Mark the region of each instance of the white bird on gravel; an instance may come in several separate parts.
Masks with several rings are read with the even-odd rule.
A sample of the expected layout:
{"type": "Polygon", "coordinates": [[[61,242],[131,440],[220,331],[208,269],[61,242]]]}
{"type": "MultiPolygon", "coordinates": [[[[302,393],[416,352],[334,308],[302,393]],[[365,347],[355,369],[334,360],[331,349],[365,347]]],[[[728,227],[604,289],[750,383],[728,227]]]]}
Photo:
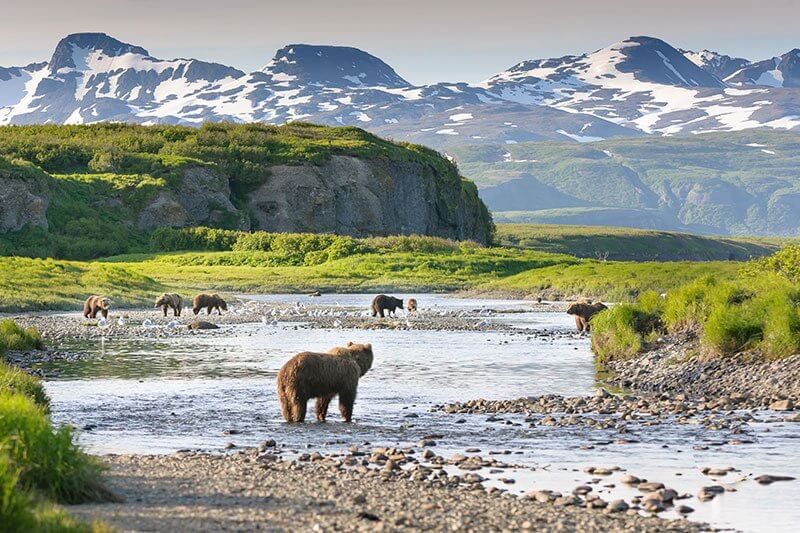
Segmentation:
{"type": "Polygon", "coordinates": [[[176,320],[172,320],[166,325],[170,328],[174,328],[172,329],[179,327],[180,323],[176,320]]]}
{"type": "Polygon", "coordinates": [[[342,326],[342,324],[338,319],[333,322],[333,327],[336,328],[341,328],[342,326]]]}
{"type": "Polygon", "coordinates": [[[120,326],[125,326],[126,323],[123,317],[119,317],[117,320],[117,325],[120,326]]]}
{"type": "Polygon", "coordinates": [[[142,322],[142,326],[146,328],[148,328],[152,326],[153,324],[152,320],[148,319],[146,319],[142,322]]]}
{"type": "Polygon", "coordinates": [[[97,325],[98,327],[103,328],[107,328],[109,325],[108,319],[102,318],[98,320],[97,325]]]}

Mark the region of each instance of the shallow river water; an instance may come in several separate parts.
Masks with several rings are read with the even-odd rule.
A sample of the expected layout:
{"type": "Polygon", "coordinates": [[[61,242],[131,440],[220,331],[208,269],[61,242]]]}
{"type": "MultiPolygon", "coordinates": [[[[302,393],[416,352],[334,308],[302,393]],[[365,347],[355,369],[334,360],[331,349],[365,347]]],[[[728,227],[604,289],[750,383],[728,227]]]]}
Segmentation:
{"type": "MultiPolygon", "coordinates": [[[[221,451],[229,441],[239,446],[256,445],[268,438],[295,450],[343,451],[349,446],[413,445],[425,435],[438,434],[436,453],[447,455],[477,447],[485,457],[490,452],[508,452],[497,458],[521,467],[498,476],[517,479],[511,486],[492,478],[488,483],[521,493],[535,488],[569,491],[593,478],[581,470],[587,466],[618,466],[639,477],[662,482],[680,492],[696,494],[700,487],[718,483],[700,473],[700,468],[733,466],[742,470],[722,479],[736,489],[703,504],[694,498],[682,502],[697,510],[690,517],[719,527],[755,531],[796,531],[800,520],[800,482],[761,486],[750,480],[735,482],[746,474],[779,474],[800,477],[800,424],[770,423],[750,425],[747,436],[752,444],[728,445],[727,440],[741,437],[692,425],[669,424],[637,428],[622,436],[614,430],[517,425],[522,415],[501,415],[499,421],[487,421],[488,415],[456,415],[430,410],[436,404],[480,398],[505,399],[550,393],[566,395],[591,395],[598,384],[587,338],[571,335],[536,337],[497,331],[456,331],[305,329],[286,322],[275,325],[259,323],[225,326],[221,333],[151,339],[141,338],[82,341],[65,345],[97,356],[84,361],[51,364],[45,369],[59,376],[47,382],[54,419],[81,428],[80,441],[94,453],[168,453],[189,447],[221,451]],[[274,387],[278,369],[289,357],[302,350],[323,351],[349,341],[373,343],[376,363],[360,383],[353,424],[341,424],[334,401],[326,424],[287,425],[283,423],[274,387]],[[613,444],[623,436],[629,443],[613,444]],[[695,445],[709,446],[697,452],[695,445]]],[[[530,308],[518,301],[459,299],[425,295],[418,297],[426,314],[435,315],[438,310],[457,310],[486,321],[481,309],[515,310],[489,318],[528,330],[571,331],[573,319],[564,313],[518,312],[530,308]]],[[[368,308],[369,295],[324,295],[312,303],[333,308],[368,308]]],[[[620,472],[592,486],[606,500],[622,497],[629,501],[636,491],[619,483],[620,472]]],[[[309,300],[297,295],[257,296],[259,300],[283,303],[309,300]]]]}

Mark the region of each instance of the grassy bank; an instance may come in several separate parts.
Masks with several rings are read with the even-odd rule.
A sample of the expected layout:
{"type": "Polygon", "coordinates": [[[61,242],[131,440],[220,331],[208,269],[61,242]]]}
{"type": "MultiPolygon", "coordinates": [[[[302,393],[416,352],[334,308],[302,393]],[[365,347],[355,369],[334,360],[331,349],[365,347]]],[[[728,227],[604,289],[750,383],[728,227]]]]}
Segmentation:
{"type": "Polygon", "coordinates": [[[36,330],[24,330],[9,320],[0,321],[0,521],[3,531],[18,532],[38,531],[59,532],[101,531],[107,529],[99,524],[88,525],[78,522],[53,503],[79,503],[89,501],[112,501],[117,498],[105,488],[102,479],[102,468],[96,460],[82,452],[75,442],[73,430],[68,426],[54,428],[49,419],[49,401],[40,381],[3,362],[2,357],[5,350],[24,350],[42,347],[42,341],[36,330]]]}
{"type": "Polygon", "coordinates": [[[628,301],[647,290],[663,292],[695,279],[712,274],[724,279],[735,277],[742,264],[733,262],[675,263],[645,263],[584,260],[567,255],[505,248],[490,248],[429,238],[366,239],[360,240],[316,235],[316,245],[294,235],[295,241],[285,249],[274,241],[260,250],[203,251],[183,251],[124,255],[93,262],[82,262],[17,258],[0,258],[0,310],[10,312],[24,310],[77,309],[88,294],[102,294],[111,297],[114,307],[149,305],[157,294],[169,290],[189,296],[204,289],[230,293],[266,293],[322,291],[327,292],[442,292],[465,291],[502,294],[515,297],[549,297],[568,298],[578,294],[614,301],[628,301]]]}
{"type": "Polygon", "coordinates": [[[779,248],[778,239],[752,239],[702,236],[684,233],[613,227],[540,224],[497,224],[496,240],[499,245],[529,249],[546,252],[570,254],[576,257],[620,261],[716,261],[733,260],[742,261],[771,254],[779,248]]]}
{"type": "Polygon", "coordinates": [[[702,354],[708,357],[726,357],[742,353],[765,359],[783,358],[800,352],[800,288],[797,283],[798,262],[800,247],[790,246],[768,258],[752,262],[736,276],[724,279],[712,274],[695,280],[670,291],[664,299],[654,292],[642,293],[634,303],[617,306],[596,316],[593,322],[592,346],[600,361],[631,357],[645,349],[652,338],[664,334],[692,333],[697,336],[702,354]]]}

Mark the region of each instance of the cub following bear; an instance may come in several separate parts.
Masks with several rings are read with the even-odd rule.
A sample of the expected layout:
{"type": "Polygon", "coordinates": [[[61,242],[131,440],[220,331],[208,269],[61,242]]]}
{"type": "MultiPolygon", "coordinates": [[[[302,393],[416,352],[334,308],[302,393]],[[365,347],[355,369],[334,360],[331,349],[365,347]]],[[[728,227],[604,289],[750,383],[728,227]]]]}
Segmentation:
{"type": "Polygon", "coordinates": [[[316,398],[316,417],[318,421],[325,421],[329,404],[333,397],[338,394],[340,412],[345,422],[351,422],[359,379],[371,368],[373,360],[372,344],[355,344],[350,341],[346,347],[336,347],[324,353],[303,352],[295,356],[282,366],[277,377],[277,390],[283,416],[287,422],[301,422],[305,420],[308,399],[316,398]]]}
{"type": "Polygon", "coordinates": [[[410,312],[416,312],[417,310],[417,300],[413,298],[410,298],[407,302],[407,310],[410,312]]]}
{"type": "Polygon", "coordinates": [[[182,306],[182,299],[180,295],[173,293],[165,293],[158,297],[155,303],[155,308],[161,308],[165,317],[167,316],[168,309],[172,308],[174,316],[178,317],[181,316],[182,306]]]}
{"type": "Polygon", "coordinates": [[[574,316],[575,321],[578,332],[590,331],[590,319],[596,314],[608,308],[600,302],[593,303],[590,301],[580,300],[569,306],[567,313],[574,316]]]}
{"type": "Polygon", "coordinates": [[[221,310],[227,310],[227,303],[217,294],[210,295],[205,293],[201,293],[194,297],[193,302],[193,312],[195,316],[205,307],[209,316],[215,308],[221,316],[221,310]]]}
{"type": "Polygon", "coordinates": [[[89,297],[88,297],[83,306],[83,314],[84,318],[88,318],[95,319],[99,311],[102,315],[107,320],[110,306],[110,298],[94,295],[89,297]]]}
{"type": "Polygon", "coordinates": [[[394,297],[381,294],[375,297],[372,302],[371,307],[372,317],[375,317],[379,314],[381,318],[384,318],[384,312],[387,310],[390,316],[396,316],[396,309],[403,309],[403,300],[394,297]]]}

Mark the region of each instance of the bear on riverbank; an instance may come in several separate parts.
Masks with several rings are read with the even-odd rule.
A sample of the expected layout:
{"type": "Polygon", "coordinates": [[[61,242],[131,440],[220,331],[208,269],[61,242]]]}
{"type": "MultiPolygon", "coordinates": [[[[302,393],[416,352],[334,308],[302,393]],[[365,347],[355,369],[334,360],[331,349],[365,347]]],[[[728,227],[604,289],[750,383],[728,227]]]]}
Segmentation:
{"type": "Polygon", "coordinates": [[[589,300],[580,300],[572,304],[571,304],[567,310],[567,314],[573,315],[575,320],[576,327],[578,332],[590,331],[590,319],[596,314],[608,308],[600,302],[593,303],[589,300]]]}
{"type": "Polygon", "coordinates": [[[407,310],[410,312],[416,312],[417,310],[417,303],[416,299],[412,298],[410,298],[407,302],[407,310]]]}
{"type": "Polygon", "coordinates": [[[83,314],[84,318],[88,318],[95,319],[99,311],[102,314],[103,318],[107,319],[110,306],[110,298],[94,295],[87,298],[83,306],[83,314]]]}
{"type": "Polygon", "coordinates": [[[220,316],[222,310],[227,310],[227,303],[217,294],[211,294],[201,293],[194,297],[193,302],[193,312],[196,316],[204,307],[207,311],[209,316],[215,308],[220,316]]]}
{"type": "Polygon", "coordinates": [[[172,309],[174,316],[181,316],[182,306],[182,300],[181,296],[175,293],[165,293],[156,299],[155,308],[161,308],[165,317],[167,316],[168,309],[172,309]]]}
{"type": "Polygon", "coordinates": [[[378,314],[382,318],[384,318],[384,312],[388,312],[390,316],[396,316],[396,309],[403,309],[403,301],[404,300],[382,294],[375,297],[372,302],[371,307],[372,317],[376,317],[378,314]]]}
{"type": "Polygon", "coordinates": [[[318,421],[325,421],[329,404],[333,397],[338,395],[340,412],[345,422],[351,422],[359,379],[371,368],[373,360],[372,344],[355,344],[350,341],[346,347],[334,347],[326,353],[303,352],[295,356],[282,366],[277,377],[277,390],[283,416],[287,422],[304,422],[308,399],[316,398],[316,417],[318,421]]]}

